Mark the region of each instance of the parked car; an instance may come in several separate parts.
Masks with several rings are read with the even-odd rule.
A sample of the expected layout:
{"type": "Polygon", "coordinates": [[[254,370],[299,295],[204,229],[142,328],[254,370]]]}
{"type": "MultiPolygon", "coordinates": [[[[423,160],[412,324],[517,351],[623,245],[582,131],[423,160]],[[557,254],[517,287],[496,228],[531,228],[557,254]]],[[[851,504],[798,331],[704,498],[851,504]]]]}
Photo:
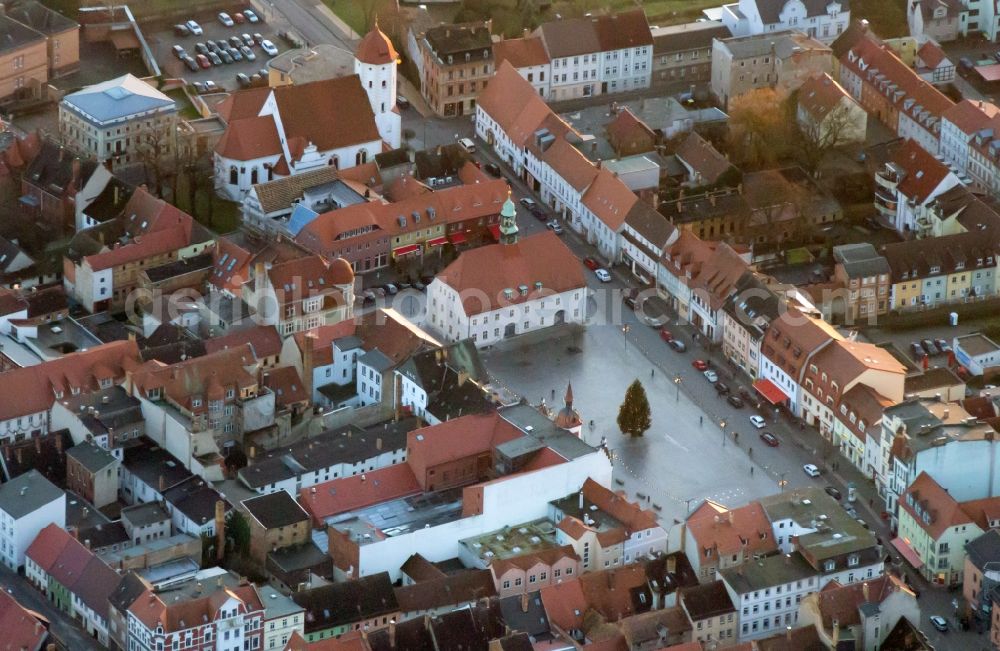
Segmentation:
{"type": "Polygon", "coordinates": [[[920,361],[926,353],[925,351],[919,342],[911,342],[910,347],[916,361],[920,361]]]}
{"type": "Polygon", "coordinates": [[[584,266],[591,270],[596,270],[600,265],[596,260],[591,257],[584,257],[583,262],[584,266]]]}
{"type": "Polygon", "coordinates": [[[764,431],[758,436],[764,443],[770,447],[777,447],[780,445],[780,441],[772,433],[764,431]]]}
{"type": "Polygon", "coordinates": [[[227,51],[230,47],[229,43],[225,39],[220,39],[215,41],[216,47],[221,51],[227,51]]]}
{"type": "Polygon", "coordinates": [[[246,59],[251,62],[256,60],[256,56],[254,52],[247,46],[245,45],[240,48],[241,52],[246,59]]]}
{"type": "Polygon", "coordinates": [[[181,37],[186,37],[191,35],[191,31],[186,24],[178,24],[174,26],[174,35],[181,37]]]}
{"type": "Polygon", "coordinates": [[[766,426],[766,422],[764,418],[757,414],[751,416],[749,420],[753,426],[757,429],[762,429],[766,426]]]}
{"type": "Polygon", "coordinates": [[[692,367],[699,371],[704,371],[708,369],[708,365],[706,361],[701,359],[696,359],[691,362],[692,367]]]}
{"type": "Polygon", "coordinates": [[[243,56],[239,50],[235,48],[229,48],[228,52],[232,58],[235,62],[239,62],[243,61],[243,56]]]}
{"type": "Polygon", "coordinates": [[[222,89],[212,80],[207,81],[203,82],[207,93],[213,93],[218,92],[222,89]]]}
{"type": "Polygon", "coordinates": [[[681,341],[677,339],[674,339],[668,342],[668,344],[671,348],[677,352],[682,353],[686,351],[686,345],[681,341]]]}
{"type": "Polygon", "coordinates": [[[727,397],[728,403],[735,408],[739,409],[744,406],[744,401],[737,395],[732,394],[727,397]]]}
{"type": "Polygon", "coordinates": [[[230,64],[234,62],[233,58],[230,54],[228,50],[223,49],[218,52],[219,58],[226,64],[230,64]]]}
{"type": "Polygon", "coordinates": [[[252,36],[248,33],[242,33],[241,38],[246,46],[251,47],[255,46],[256,44],[252,36]]]}
{"type": "Polygon", "coordinates": [[[198,53],[202,54],[207,55],[210,51],[204,42],[197,42],[195,45],[195,49],[198,53]]]}
{"type": "Polygon", "coordinates": [[[623,297],[623,301],[626,306],[633,310],[637,309],[637,304],[636,299],[632,296],[625,294],[623,297]]]}
{"type": "Polygon", "coordinates": [[[207,55],[212,64],[218,66],[223,64],[223,61],[219,54],[213,51],[209,51],[207,55]]]}
{"type": "Polygon", "coordinates": [[[234,48],[238,48],[242,46],[243,42],[241,38],[236,35],[234,35],[228,38],[228,43],[230,47],[234,48]]]}
{"type": "Polygon", "coordinates": [[[199,71],[200,69],[197,62],[193,58],[188,55],[185,55],[182,60],[190,71],[195,72],[199,71]]]}
{"type": "Polygon", "coordinates": [[[240,88],[248,88],[251,86],[251,82],[249,76],[244,73],[237,73],[236,76],[237,81],[240,88]]]}
{"type": "Polygon", "coordinates": [[[744,387],[740,387],[738,391],[739,395],[746,401],[751,402],[755,401],[754,394],[744,387]]]}
{"type": "Polygon", "coordinates": [[[182,46],[176,44],[172,46],[172,51],[175,57],[182,60],[187,54],[185,50],[182,46]]]}
{"type": "Polygon", "coordinates": [[[842,499],[842,495],[840,491],[836,488],[832,486],[826,486],[824,489],[825,492],[836,500],[840,501],[842,499]]]}
{"type": "Polygon", "coordinates": [[[265,40],[262,34],[260,33],[255,33],[252,35],[253,37],[256,45],[261,45],[264,40],[265,40]]]}
{"type": "Polygon", "coordinates": [[[418,280],[419,281],[414,281],[413,286],[413,288],[421,292],[422,292],[426,290],[426,285],[422,282],[418,280]]]}
{"type": "Polygon", "coordinates": [[[715,383],[715,389],[719,395],[723,395],[728,394],[730,390],[728,386],[722,382],[720,381],[715,383]]]}
{"type": "Polygon", "coordinates": [[[502,176],[502,171],[499,166],[493,163],[486,163],[482,168],[493,177],[498,178],[502,176]]]}
{"type": "Polygon", "coordinates": [[[218,20],[223,26],[228,27],[233,27],[235,23],[232,18],[228,13],[224,12],[219,12],[217,15],[218,20]]]}
{"type": "Polygon", "coordinates": [[[553,231],[557,235],[563,234],[564,230],[560,224],[556,220],[552,220],[546,223],[546,228],[553,231]]]}
{"type": "Polygon", "coordinates": [[[196,54],[196,60],[199,66],[203,69],[208,69],[212,66],[211,62],[208,57],[203,54],[196,54]]]}
{"type": "Polygon", "coordinates": [[[186,27],[192,35],[199,36],[203,34],[203,30],[200,25],[195,20],[189,20],[184,23],[186,27]]]}
{"type": "Polygon", "coordinates": [[[661,327],[659,333],[660,337],[663,341],[668,343],[674,339],[673,335],[669,330],[664,327],[661,327]]]}
{"type": "Polygon", "coordinates": [[[476,147],[474,142],[469,138],[459,138],[458,143],[466,152],[471,153],[476,152],[476,147]]]}
{"type": "Polygon", "coordinates": [[[710,369],[703,371],[703,375],[709,382],[715,384],[718,380],[718,376],[715,371],[710,369]]]}
{"type": "Polygon", "coordinates": [[[522,197],[519,202],[524,206],[530,210],[533,207],[537,206],[537,204],[532,198],[528,197],[522,197]]]}
{"type": "Polygon", "coordinates": [[[395,284],[391,283],[386,283],[383,287],[388,295],[396,295],[399,290],[395,284]]]}
{"type": "Polygon", "coordinates": [[[809,477],[819,477],[821,473],[818,467],[813,464],[806,464],[803,466],[803,470],[809,477]]]}
{"type": "Polygon", "coordinates": [[[544,222],[546,221],[548,217],[544,210],[536,204],[529,208],[529,210],[534,217],[538,220],[544,222]]]}
{"type": "Polygon", "coordinates": [[[948,625],[947,620],[943,617],[937,615],[933,615],[929,617],[929,619],[934,627],[936,629],[940,632],[948,632],[948,625]]]}
{"type": "Polygon", "coordinates": [[[929,355],[933,356],[939,353],[939,351],[933,342],[929,339],[922,339],[921,344],[924,349],[929,355]]]}
{"type": "Polygon", "coordinates": [[[241,12],[235,12],[232,16],[236,24],[243,24],[247,21],[245,15],[241,12]]]}
{"type": "Polygon", "coordinates": [[[259,87],[266,86],[267,84],[266,78],[262,76],[258,73],[254,73],[250,75],[251,87],[259,87]]]}
{"type": "Polygon", "coordinates": [[[945,339],[938,338],[934,340],[934,342],[938,349],[943,353],[947,353],[952,352],[952,348],[945,339]]]}
{"type": "Polygon", "coordinates": [[[607,270],[602,268],[595,269],[594,273],[600,282],[604,283],[611,282],[611,275],[607,270]]]}
{"type": "Polygon", "coordinates": [[[267,55],[272,57],[278,55],[278,50],[276,46],[268,39],[264,39],[261,43],[261,47],[267,55]]]}
{"type": "MultiPolygon", "coordinates": [[[[397,94],[397,98],[396,102],[398,108],[403,109],[408,109],[411,105],[409,100],[405,97],[397,94]]],[[[496,175],[499,176],[499,174],[496,175]]]]}
{"type": "Polygon", "coordinates": [[[247,9],[242,12],[244,16],[248,23],[253,24],[257,24],[262,22],[260,17],[251,9],[247,9]]]}
{"type": "Polygon", "coordinates": [[[849,506],[845,508],[845,513],[853,519],[858,519],[859,517],[858,513],[857,512],[853,507],[849,506]]]}
{"type": "Polygon", "coordinates": [[[205,82],[194,82],[193,86],[194,86],[196,93],[202,94],[207,92],[205,82]]]}

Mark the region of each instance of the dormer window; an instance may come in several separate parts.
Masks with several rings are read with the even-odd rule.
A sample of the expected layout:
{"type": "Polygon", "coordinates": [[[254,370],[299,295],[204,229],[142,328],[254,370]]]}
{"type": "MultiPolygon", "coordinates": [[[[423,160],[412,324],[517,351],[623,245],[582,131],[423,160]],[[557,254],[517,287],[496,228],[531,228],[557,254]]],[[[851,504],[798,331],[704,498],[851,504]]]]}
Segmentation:
{"type": "Polygon", "coordinates": [[[202,405],[202,401],[200,397],[193,397],[192,400],[192,407],[197,408],[201,406],[202,405]]]}
{"type": "Polygon", "coordinates": [[[832,560],[829,560],[825,561],[823,566],[825,572],[832,572],[835,568],[835,562],[832,560]]]}
{"type": "Polygon", "coordinates": [[[854,567],[858,566],[859,562],[859,555],[853,554],[848,557],[848,567],[854,567]]]}
{"type": "Polygon", "coordinates": [[[505,289],[504,290],[504,297],[509,300],[513,298],[513,289],[507,288],[505,289]]]}

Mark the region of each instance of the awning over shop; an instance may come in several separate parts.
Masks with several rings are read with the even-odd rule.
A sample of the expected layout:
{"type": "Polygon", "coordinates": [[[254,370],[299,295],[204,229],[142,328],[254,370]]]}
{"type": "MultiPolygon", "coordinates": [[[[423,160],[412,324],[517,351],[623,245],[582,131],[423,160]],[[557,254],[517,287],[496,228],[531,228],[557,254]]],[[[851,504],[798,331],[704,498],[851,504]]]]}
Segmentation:
{"type": "Polygon", "coordinates": [[[753,388],[765,398],[770,403],[774,405],[784,404],[788,399],[788,396],[770,380],[762,379],[754,381],[753,388]]]}
{"type": "Polygon", "coordinates": [[[429,240],[425,243],[428,247],[432,247],[443,246],[449,240],[445,237],[438,237],[429,240]]]}
{"type": "Polygon", "coordinates": [[[407,255],[416,252],[420,250],[420,245],[416,244],[412,244],[396,248],[392,252],[393,257],[398,257],[407,255]]]}
{"type": "Polygon", "coordinates": [[[917,553],[913,549],[903,538],[897,537],[891,541],[892,546],[895,547],[906,560],[906,561],[912,565],[914,569],[919,569],[923,564],[917,553]]]}
{"type": "Polygon", "coordinates": [[[492,236],[495,240],[499,242],[501,237],[499,225],[490,225],[489,230],[492,236]]]}
{"type": "Polygon", "coordinates": [[[450,241],[455,245],[463,244],[467,241],[465,232],[457,232],[448,236],[450,241]]]}

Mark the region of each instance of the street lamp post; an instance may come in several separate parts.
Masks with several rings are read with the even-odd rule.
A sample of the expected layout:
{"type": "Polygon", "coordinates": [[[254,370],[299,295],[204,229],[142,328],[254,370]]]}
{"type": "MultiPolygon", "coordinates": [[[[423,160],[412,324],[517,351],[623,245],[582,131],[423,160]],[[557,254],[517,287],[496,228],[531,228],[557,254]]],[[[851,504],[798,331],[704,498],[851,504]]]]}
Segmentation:
{"type": "Polygon", "coordinates": [[[629,324],[624,324],[622,327],[623,336],[624,340],[625,351],[627,354],[628,333],[630,332],[631,328],[629,324]]]}
{"type": "Polygon", "coordinates": [[[676,390],[676,401],[679,402],[679,394],[680,386],[682,382],[682,378],[680,374],[676,374],[673,380],[675,384],[676,390]]]}
{"type": "Polygon", "coordinates": [[[727,425],[727,421],[723,418],[719,423],[722,435],[722,446],[724,449],[726,442],[726,434],[725,429],[727,425]]]}
{"type": "Polygon", "coordinates": [[[788,482],[784,479],[788,472],[781,472],[780,475],[780,479],[778,483],[781,492],[783,493],[784,489],[788,482]]]}

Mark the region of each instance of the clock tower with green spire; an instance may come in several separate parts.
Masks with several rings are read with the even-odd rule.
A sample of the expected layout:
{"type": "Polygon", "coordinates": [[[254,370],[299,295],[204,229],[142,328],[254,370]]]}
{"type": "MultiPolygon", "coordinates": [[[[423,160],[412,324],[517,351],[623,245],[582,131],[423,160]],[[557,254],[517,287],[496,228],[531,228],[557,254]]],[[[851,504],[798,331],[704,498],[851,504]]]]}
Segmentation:
{"type": "Polygon", "coordinates": [[[518,229],[516,221],[516,207],[511,198],[511,192],[508,188],[508,196],[502,207],[500,215],[500,224],[499,228],[501,236],[500,239],[501,244],[507,245],[516,243],[518,238],[518,229]]]}

